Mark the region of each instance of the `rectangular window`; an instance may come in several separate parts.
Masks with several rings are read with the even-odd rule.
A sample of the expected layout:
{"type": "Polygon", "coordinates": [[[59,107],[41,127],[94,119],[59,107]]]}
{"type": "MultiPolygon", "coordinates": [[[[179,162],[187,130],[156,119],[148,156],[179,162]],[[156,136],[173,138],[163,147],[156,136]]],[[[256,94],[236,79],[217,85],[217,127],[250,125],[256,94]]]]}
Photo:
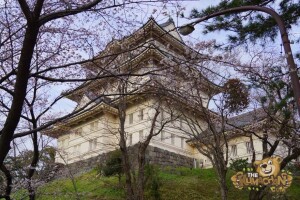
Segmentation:
{"type": "Polygon", "coordinates": [[[194,168],[198,168],[199,166],[198,167],[198,163],[197,159],[193,159],[194,167],[194,168]]]}
{"type": "Polygon", "coordinates": [[[251,154],[252,152],[251,143],[250,142],[246,142],[246,148],[247,154],[251,154]]]}
{"type": "Polygon", "coordinates": [[[133,124],[133,113],[132,113],[130,114],[129,115],[129,124],[133,124]]]}
{"type": "Polygon", "coordinates": [[[164,141],[165,140],[165,136],[164,131],[161,131],[161,141],[164,141]]]}
{"type": "Polygon", "coordinates": [[[94,123],[94,122],[90,124],[90,130],[93,131],[95,130],[94,123]]]}
{"type": "Polygon", "coordinates": [[[139,120],[140,121],[142,121],[144,118],[144,110],[142,109],[140,110],[139,111],[139,116],[138,114],[139,120]]]}
{"type": "Polygon", "coordinates": [[[74,133],[76,137],[77,136],[80,136],[82,133],[82,127],[75,129],[74,133]]]}
{"type": "Polygon", "coordinates": [[[98,129],[98,121],[90,123],[90,130],[93,131],[99,130],[98,129]]]}
{"type": "Polygon", "coordinates": [[[183,121],[180,117],[179,121],[180,119],[180,128],[184,127],[183,126],[183,121]]]}
{"type": "Polygon", "coordinates": [[[199,159],[200,168],[203,168],[204,163],[203,159],[199,159]]]}
{"type": "Polygon", "coordinates": [[[175,135],[173,134],[171,134],[171,144],[174,145],[175,143],[175,135]]]}
{"type": "Polygon", "coordinates": [[[132,145],[133,141],[132,140],[132,134],[130,134],[129,137],[129,145],[132,145]]]}
{"type": "Polygon", "coordinates": [[[89,150],[92,151],[90,150],[95,150],[97,147],[97,139],[91,139],[93,140],[89,140],[89,150]]]}
{"type": "Polygon", "coordinates": [[[233,156],[237,156],[237,146],[236,145],[232,145],[231,148],[231,155],[233,156]]]}
{"type": "Polygon", "coordinates": [[[90,140],[89,143],[89,149],[90,151],[93,150],[93,140],[90,140]]]}
{"type": "Polygon", "coordinates": [[[184,139],[185,138],[181,137],[181,148],[184,148],[184,139]]]}
{"type": "Polygon", "coordinates": [[[98,139],[94,139],[94,149],[98,148],[97,147],[97,143],[98,145],[97,140],[98,139]]]}
{"type": "Polygon", "coordinates": [[[139,141],[142,141],[144,138],[143,130],[140,130],[139,133],[139,141]]]}
{"type": "Polygon", "coordinates": [[[79,155],[80,153],[80,146],[82,145],[79,144],[77,145],[75,145],[73,151],[75,155],[79,155]]]}

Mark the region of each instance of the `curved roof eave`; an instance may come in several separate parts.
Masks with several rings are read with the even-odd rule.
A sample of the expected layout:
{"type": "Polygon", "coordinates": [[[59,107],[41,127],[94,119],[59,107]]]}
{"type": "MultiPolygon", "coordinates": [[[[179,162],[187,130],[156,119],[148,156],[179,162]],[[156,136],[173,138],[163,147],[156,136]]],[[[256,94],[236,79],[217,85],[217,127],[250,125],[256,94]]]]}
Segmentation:
{"type": "Polygon", "coordinates": [[[68,119],[64,121],[59,123],[60,124],[55,125],[47,130],[44,130],[42,134],[52,137],[57,138],[62,135],[67,133],[71,128],[71,126],[73,126],[81,122],[94,117],[96,115],[101,113],[102,112],[110,113],[114,115],[117,115],[118,112],[117,109],[110,105],[104,102],[102,102],[100,103],[94,107],[68,119]]]}

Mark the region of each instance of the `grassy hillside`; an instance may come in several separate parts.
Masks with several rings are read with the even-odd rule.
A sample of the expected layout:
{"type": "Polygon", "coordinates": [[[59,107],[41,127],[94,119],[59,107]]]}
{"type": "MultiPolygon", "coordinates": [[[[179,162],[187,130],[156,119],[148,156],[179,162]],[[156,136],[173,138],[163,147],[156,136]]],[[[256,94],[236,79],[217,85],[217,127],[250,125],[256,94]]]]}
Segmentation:
{"type": "MultiPolygon", "coordinates": [[[[159,172],[159,178],[161,186],[159,191],[163,200],[209,200],[220,199],[220,194],[219,192],[215,174],[212,169],[193,169],[181,168],[179,169],[167,169],[162,172],[159,172]]],[[[71,200],[76,199],[76,194],[75,190],[77,190],[78,196],[79,199],[108,200],[119,200],[124,199],[124,190],[122,189],[123,185],[119,186],[117,177],[99,177],[96,170],[92,171],[75,178],[75,182],[74,185],[70,179],[56,180],[38,189],[38,200],[51,200],[55,199],[62,200],[71,200]]],[[[300,179],[295,178],[291,187],[290,187],[285,195],[289,199],[300,200],[300,179]]],[[[242,191],[235,189],[228,178],[229,192],[229,199],[233,199],[238,200],[247,199],[248,195],[248,191],[242,191]]],[[[151,196],[151,192],[148,188],[146,192],[146,199],[153,199],[151,196]]],[[[21,196],[25,197],[20,193],[16,194],[15,199],[22,199],[21,196]]],[[[284,198],[275,198],[279,200],[284,198]]],[[[269,197],[265,199],[273,199],[269,197]]],[[[229,174],[229,177],[233,174],[229,174]]]]}

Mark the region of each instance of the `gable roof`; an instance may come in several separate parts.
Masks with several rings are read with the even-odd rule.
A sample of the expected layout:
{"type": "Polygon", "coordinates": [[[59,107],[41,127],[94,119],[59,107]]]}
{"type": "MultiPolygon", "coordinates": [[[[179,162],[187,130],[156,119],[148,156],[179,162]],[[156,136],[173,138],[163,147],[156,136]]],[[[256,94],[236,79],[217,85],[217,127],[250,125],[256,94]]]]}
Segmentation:
{"type": "Polygon", "coordinates": [[[170,16],[168,20],[169,21],[167,21],[163,23],[158,25],[161,27],[170,34],[174,37],[180,41],[184,43],[182,38],[180,34],[178,32],[173,19],[170,16]]]}
{"type": "MultiPolygon", "coordinates": [[[[186,55],[186,52],[193,52],[198,55],[202,55],[185,44],[182,39],[178,32],[173,20],[171,18],[166,22],[161,24],[161,25],[157,23],[153,17],[150,17],[148,21],[145,24],[130,35],[126,36],[119,40],[115,39],[108,43],[104,49],[104,50],[99,53],[93,60],[97,60],[101,59],[101,63],[104,67],[106,63],[103,59],[109,62],[113,59],[120,54],[130,51],[136,50],[134,49],[141,44],[149,43],[160,40],[165,44],[173,44],[168,46],[171,51],[175,51],[177,53],[185,56],[190,57],[190,53],[186,55]]],[[[87,64],[82,65],[91,70],[93,69],[91,65],[87,64]]]]}
{"type": "Polygon", "coordinates": [[[99,104],[94,104],[92,109],[84,110],[76,115],[68,119],[64,120],[61,122],[57,123],[53,126],[47,129],[43,130],[42,134],[56,138],[64,134],[67,134],[71,127],[82,122],[83,121],[94,118],[96,116],[102,113],[109,113],[115,115],[117,114],[117,109],[110,105],[102,101],[103,102],[97,103],[99,104]]]}
{"type": "Polygon", "coordinates": [[[255,110],[239,115],[235,116],[236,117],[229,118],[227,123],[228,125],[229,126],[225,129],[228,130],[232,129],[235,127],[244,127],[251,124],[259,122],[267,118],[267,113],[263,110],[265,109],[260,108],[255,110]]]}
{"type": "MultiPolygon", "coordinates": [[[[238,133],[233,132],[233,134],[231,134],[232,132],[230,131],[235,131],[240,128],[242,129],[255,124],[259,124],[265,120],[268,116],[268,115],[264,110],[263,108],[259,108],[233,117],[227,119],[227,120],[224,125],[224,130],[225,132],[230,134],[228,138],[234,138],[232,137],[240,136],[240,134],[238,133]]],[[[219,124],[218,124],[216,125],[215,126],[215,130],[219,133],[221,133],[223,127],[219,124]]],[[[207,129],[202,132],[203,135],[210,135],[211,131],[212,130],[207,129]]],[[[194,137],[196,138],[192,138],[188,140],[186,141],[188,142],[192,142],[197,141],[197,136],[194,137]]]]}

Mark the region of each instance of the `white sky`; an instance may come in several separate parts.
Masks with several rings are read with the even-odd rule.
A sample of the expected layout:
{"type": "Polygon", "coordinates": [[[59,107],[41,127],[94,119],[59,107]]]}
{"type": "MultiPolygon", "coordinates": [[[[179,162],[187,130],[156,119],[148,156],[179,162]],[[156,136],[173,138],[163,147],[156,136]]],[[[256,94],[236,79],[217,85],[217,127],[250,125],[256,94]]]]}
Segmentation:
{"type": "MultiPolygon", "coordinates": [[[[183,36],[184,41],[185,40],[189,40],[202,41],[214,39],[218,39],[220,42],[225,40],[226,39],[226,35],[224,34],[220,35],[219,33],[212,33],[205,35],[202,34],[202,24],[197,24],[196,29],[191,35],[187,36],[183,36]]],[[[147,22],[147,21],[152,14],[154,18],[155,18],[158,23],[162,23],[167,21],[169,17],[169,16],[162,14],[163,9],[159,7],[152,7],[144,8],[148,11],[146,12],[141,14],[141,18],[137,20],[139,20],[143,21],[143,23],[147,22]],[[153,9],[158,9],[156,10],[158,11],[153,14],[152,13],[153,9]]],[[[216,5],[219,1],[218,0],[214,1],[211,1],[199,0],[197,1],[182,1],[182,2],[181,6],[185,8],[184,13],[185,17],[188,17],[190,13],[193,8],[202,9],[212,5],[216,5]]],[[[76,105],[76,103],[71,101],[67,99],[64,99],[54,106],[54,109],[59,111],[66,112],[71,112],[74,108],[76,105]]],[[[177,15],[175,14],[171,14],[174,12],[174,8],[170,7],[168,10],[167,14],[171,16],[174,20],[175,24],[178,26],[180,26],[186,23],[193,21],[193,19],[187,19],[175,16],[177,15]]],[[[60,93],[61,89],[59,88],[52,88],[52,89],[51,93],[55,94],[60,93]]]]}
{"type": "MultiPolygon", "coordinates": [[[[156,4],[152,6],[144,7],[144,12],[140,14],[140,18],[136,19],[144,23],[148,20],[151,15],[156,19],[158,23],[162,23],[168,20],[170,14],[177,26],[180,26],[191,22],[196,19],[187,19],[190,13],[193,8],[197,8],[199,10],[207,8],[209,6],[216,5],[221,1],[217,0],[213,1],[203,0],[199,0],[197,1],[181,1],[181,7],[185,9],[183,11],[185,18],[178,17],[175,13],[177,8],[171,7],[171,6],[164,10],[162,7],[154,7],[161,4],[156,4]],[[151,12],[155,9],[157,9],[156,13],[151,12]]],[[[213,39],[220,43],[226,42],[227,35],[228,33],[223,31],[217,32],[209,33],[205,35],[202,33],[203,29],[203,25],[208,22],[203,22],[196,25],[193,33],[188,36],[182,36],[185,41],[205,41],[213,39]]],[[[69,112],[73,110],[76,105],[75,103],[67,99],[64,99],[54,106],[54,109],[63,112],[69,112]]],[[[300,32],[300,28],[295,26],[290,32],[290,38],[291,40],[299,38],[300,32]]],[[[281,41],[279,37],[277,42],[268,45],[272,49],[278,50],[278,54],[280,51],[280,47],[281,41]]],[[[62,90],[61,86],[56,88],[51,88],[51,94],[59,94],[62,90]]],[[[299,48],[299,44],[292,44],[293,51],[296,52],[299,48]]],[[[247,55],[246,53],[242,56],[246,61],[247,55]]]]}
{"type": "MultiPolygon", "coordinates": [[[[158,23],[162,23],[168,20],[169,15],[173,18],[176,25],[179,26],[189,23],[196,19],[187,19],[190,13],[193,8],[197,8],[199,10],[207,8],[209,6],[217,5],[221,1],[217,0],[213,1],[203,0],[196,1],[182,1],[181,5],[184,9],[183,11],[185,18],[178,17],[174,12],[177,10],[172,7],[167,8],[167,12],[163,13],[166,10],[161,7],[157,7],[153,6],[144,8],[145,12],[140,14],[140,19],[136,19],[145,23],[151,15],[156,19],[158,23]],[[153,15],[152,11],[157,8],[157,10],[153,15]]],[[[185,41],[205,41],[213,39],[220,43],[226,42],[228,32],[223,31],[210,33],[204,35],[202,32],[203,30],[203,25],[208,22],[203,22],[196,25],[193,33],[188,36],[182,36],[185,41]]],[[[76,105],[75,103],[67,99],[65,99],[60,101],[60,103],[56,104],[54,108],[62,112],[69,112],[73,110],[76,105]]],[[[299,38],[300,32],[300,28],[296,26],[290,31],[290,40],[294,40],[299,38]]],[[[278,50],[278,54],[280,51],[280,47],[281,41],[279,37],[277,41],[273,44],[269,44],[269,48],[272,49],[278,50]]],[[[53,88],[51,93],[60,93],[61,89],[59,88],[53,88]]],[[[300,44],[292,44],[293,51],[295,52],[300,48],[296,49],[300,44]]],[[[245,61],[248,57],[246,53],[242,56],[245,61]]]]}

